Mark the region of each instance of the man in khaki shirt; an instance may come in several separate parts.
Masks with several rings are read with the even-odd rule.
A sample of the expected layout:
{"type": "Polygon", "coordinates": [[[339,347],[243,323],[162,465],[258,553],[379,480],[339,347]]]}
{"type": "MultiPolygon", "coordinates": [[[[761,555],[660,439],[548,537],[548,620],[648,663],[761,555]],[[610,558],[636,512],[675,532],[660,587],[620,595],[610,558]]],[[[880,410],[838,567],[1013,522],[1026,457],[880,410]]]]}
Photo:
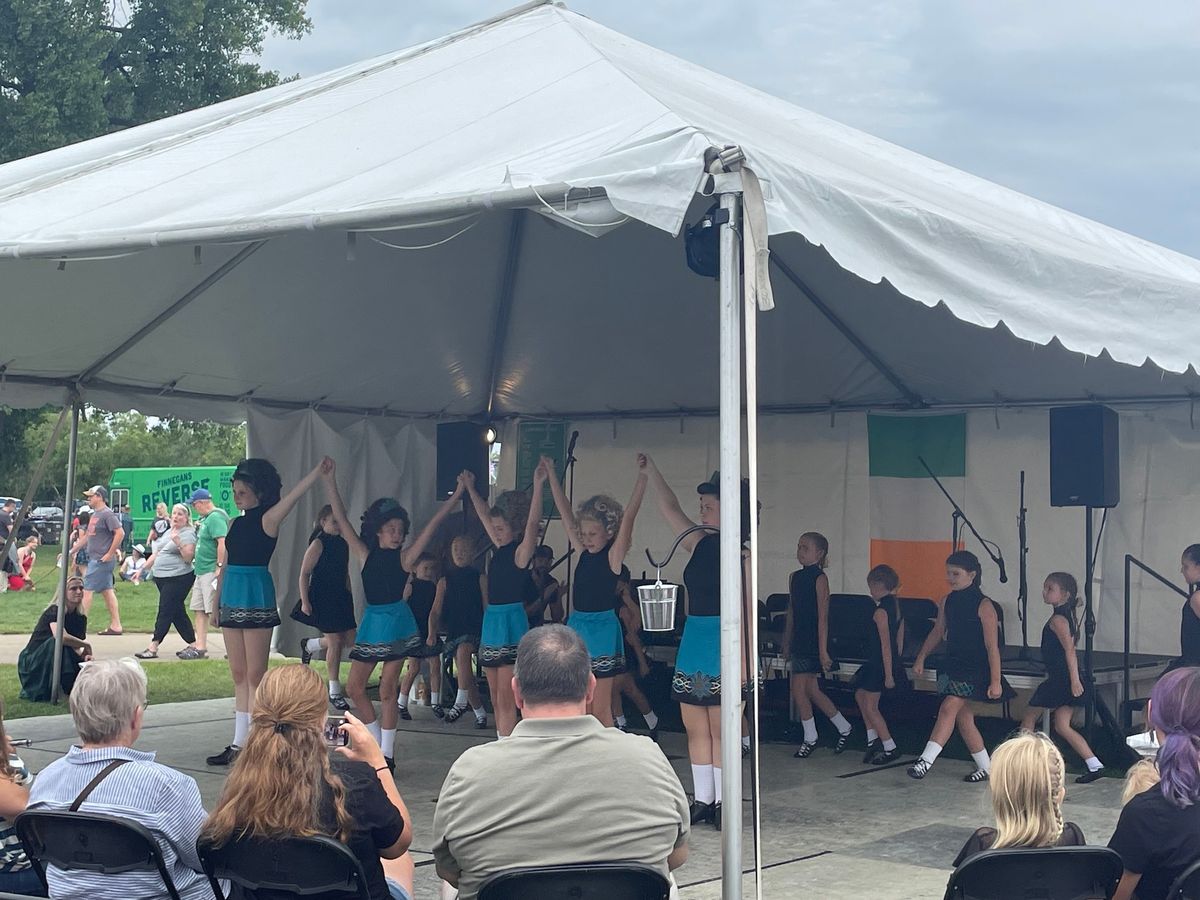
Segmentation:
{"type": "Polygon", "coordinates": [[[549,625],[529,631],[521,640],[512,685],[523,718],[508,738],[466,750],[453,765],[441,789],[434,820],[434,853],[438,875],[459,889],[460,900],[474,900],[483,881],[501,871],[530,866],[617,861],[637,862],[657,868],[664,876],[687,860],[689,821],[688,802],[678,778],[659,748],[647,738],[604,727],[585,711],[596,687],[587,648],[575,631],[560,625],[549,625]]]}

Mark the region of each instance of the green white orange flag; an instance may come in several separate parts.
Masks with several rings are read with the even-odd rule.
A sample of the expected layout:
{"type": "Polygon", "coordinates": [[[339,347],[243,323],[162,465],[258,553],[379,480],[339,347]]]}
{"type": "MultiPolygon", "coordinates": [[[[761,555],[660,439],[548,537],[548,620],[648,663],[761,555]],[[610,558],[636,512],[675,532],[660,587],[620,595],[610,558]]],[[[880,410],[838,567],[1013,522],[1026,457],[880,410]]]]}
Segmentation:
{"type": "Polygon", "coordinates": [[[947,593],[944,561],[951,551],[952,508],[920,462],[922,458],[958,503],[962,502],[966,470],[966,415],[868,415],[870,479],[870,565],[889,564],[900,574],[902,596],[935,599],[947,593]]]}

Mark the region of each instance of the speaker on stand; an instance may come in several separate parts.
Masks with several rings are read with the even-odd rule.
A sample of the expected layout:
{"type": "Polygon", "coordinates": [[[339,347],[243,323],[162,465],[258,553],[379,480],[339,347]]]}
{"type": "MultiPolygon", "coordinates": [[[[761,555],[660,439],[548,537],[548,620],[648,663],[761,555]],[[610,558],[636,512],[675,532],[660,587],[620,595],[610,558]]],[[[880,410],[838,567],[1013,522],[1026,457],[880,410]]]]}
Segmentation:
{"type": "Polygon", "coordinates": [[[1115,717],[1096,695],[1093,673],[1093,651],[1095,628],[1093,585],[1097,547],[1094,543],[1094,509],[1117,507],[1120,499],[1119,440],[1119,418],[1115,410],[1099,404],[1089,404],[1050,409],[1050,463],[1051,505],[1055,507],[1084,507],[1085,512],[1084,633],[1084,682],[1089,688],[1085,722],[1086,733],[1091,737],[1096,712],[1099,711],[1105,725],[1121,735],[1115,717]]]}

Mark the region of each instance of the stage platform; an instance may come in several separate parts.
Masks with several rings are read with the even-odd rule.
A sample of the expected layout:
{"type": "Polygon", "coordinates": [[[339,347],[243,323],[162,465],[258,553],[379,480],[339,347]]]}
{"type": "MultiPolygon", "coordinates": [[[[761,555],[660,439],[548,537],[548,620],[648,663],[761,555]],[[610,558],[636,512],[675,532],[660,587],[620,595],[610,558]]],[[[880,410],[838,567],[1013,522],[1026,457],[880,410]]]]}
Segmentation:
{"type": "MultiPolygon", "coordinates": [[[[879,769],[861,764],[862,748],[836,756],[825,746],[805,760],[793,760],[790,744],[770,744],[762,748],[764,896],[775,898],[811,896],[837,900],[870,896],[876,900],[937,900],[942,897],[953,858],[974,828],[990,821],[986,786],[965,784],[960,779],[972,769],[969,762],[943,758],[923,782],[906,777],[903,763],[879,769]]],[[[434,804],[449,766],[465,748],[491,739],[472,728],[466,719],[444,726],[424,707],[414,707],[414,721],[402,723],[397,739],[397,783],[414,819],[413,855],[417,865],[416,900],[436,900],[439,896],[430,853],[434,804]]],[[[225,772],[204,765],[203,758],[227,744],[232,727],[232,700],[150,706],[138,749],[156,752],[158,760],[195,777],[210,810],[221,791],[225,772]]],[[[1068,785],[1064,817],[1079,824],[1090,842],[1107,843],[1119,813],[1120,780],[1107,778],[1086,786],[1068,785]]],[[[677,872],[682,900],[713,900],[720,897],[720,835],[709,826],[699,826],[692,838],[690,861],[677,872]]],[[[35,745],[20,752],[35,772],[65,753],[75,738],[69,716],[14,720],[6,724],[13,738],[32,738],[35,745]]],[[[664,732],[661,745],[686,787],[691,786],[684,735],[664,732]]],[[[547,787],[576,773],[565,771],[547,775],[547,787]]],[[[752,844],[747,826],[744,863],[750,868],[752,844]]],[[[747,877],[744,896],[752,897],[753,882],[747,877]]],[[[637,797],[621,798],[632,805],[637,797]]]]}

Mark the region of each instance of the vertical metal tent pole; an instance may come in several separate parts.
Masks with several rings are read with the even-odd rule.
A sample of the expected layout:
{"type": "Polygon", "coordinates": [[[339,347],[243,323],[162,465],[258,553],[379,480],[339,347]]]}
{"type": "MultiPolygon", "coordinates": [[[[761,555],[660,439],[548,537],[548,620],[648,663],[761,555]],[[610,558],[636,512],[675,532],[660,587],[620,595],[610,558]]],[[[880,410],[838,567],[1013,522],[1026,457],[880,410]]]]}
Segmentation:
{"type": "Polygon", "coordinates": [[[51,692],[51,703],[56,704],[61,700],[61,672],[66,602],[66,585],[72,561],[69,552],[73,535],[71,527],[73,515],[75,478],[80,410],[80,401],[76,394],[70,398],[71,406],[71,422],[68,451],[67,476],[62,530],[60,534],[61,566],[59,577],[57,620],[54,647],[51,692]]]}
{"type": "Polygon", "coordinates": [[[741,422],[742,400],[741,367],[741,295],[740,196],[735,193],[722,193],[719,206],[728,213],[729,220],[720,226],[720,425],[720,567],[721,612],[720,633],[721,692],[722,846],[722,900],[740,900],[742,893],[742,773],[740,740],[742,663],[741,626],[743,599],[741,543],[741,422]]]}

